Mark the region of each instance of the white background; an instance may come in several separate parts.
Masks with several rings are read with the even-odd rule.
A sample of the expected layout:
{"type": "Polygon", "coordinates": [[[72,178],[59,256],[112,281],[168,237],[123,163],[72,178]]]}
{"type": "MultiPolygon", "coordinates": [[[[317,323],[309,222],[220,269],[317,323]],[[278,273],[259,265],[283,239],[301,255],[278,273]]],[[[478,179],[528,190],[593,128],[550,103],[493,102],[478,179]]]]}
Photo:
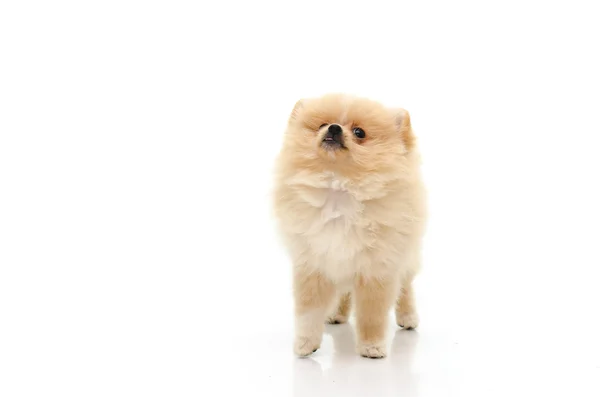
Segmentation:
{"type": "Polygon", "coordinates": [[[598,396],[600,392],[599,248],[600,96],[599,23],[595,2],[362,2],[209,2],[147,1],[57,2],[5,1],[0,6],[0,394],[4,396],[155,396],[286,395],[432,396],[557,395],[598,396]],[[420,144],[431,209],[423,272],[417,282],[421,327],[415,332],[397,331],[390,321],[391,357],[376,362],[354,355],[351,326],[329,327],[322,349],[309,360],[292,357],[292,309],[289,263],[277,240],[270,213],[271,170],[289,113],[297,99],[333,91],[357,94],[409,109],[420,144]]]}

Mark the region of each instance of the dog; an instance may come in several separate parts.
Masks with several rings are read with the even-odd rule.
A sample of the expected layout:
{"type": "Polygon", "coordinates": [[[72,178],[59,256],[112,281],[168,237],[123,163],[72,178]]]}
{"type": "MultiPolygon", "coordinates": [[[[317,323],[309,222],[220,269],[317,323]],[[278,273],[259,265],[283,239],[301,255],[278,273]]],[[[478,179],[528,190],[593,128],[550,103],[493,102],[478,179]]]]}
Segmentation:
{"type": "Polygon", "coordinates": [[[299,100],[292,110],[276,165],[273,207],[278,229],[293,264],[293,285],[295,308],[295,328],[294,351],[298,356],[309,356],[320,347],[325,322],[337,324],[347,322],[353,306],[356,318],[357,352],[364,357],[379,358],[387,356],[386,333],[389,311],[395,303],[396,324],[408,330],[417,327],[419,320],[416,310],[412,282],[420,267],[420,254],[426,219],[425,190],[420,171],[420,159],[408,111],[398,108],[390,108],[370,99],[341,94],[329,94],[321,97],[299,100]]]}

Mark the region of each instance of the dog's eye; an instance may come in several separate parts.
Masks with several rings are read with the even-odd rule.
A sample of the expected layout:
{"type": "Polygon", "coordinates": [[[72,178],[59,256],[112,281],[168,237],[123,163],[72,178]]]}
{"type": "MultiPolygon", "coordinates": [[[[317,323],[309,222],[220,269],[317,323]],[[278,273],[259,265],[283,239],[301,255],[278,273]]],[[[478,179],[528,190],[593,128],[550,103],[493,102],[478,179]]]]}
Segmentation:
{"type": "Polygon", "coordinates": [[[366,134],[364,130],[360,128],[357,127],[353,129],[353,134],[354,132],[355,136],[361,139],[365,138],[366,136],[366,134]]]}
{"type": "Polygon", "coordinates": [[[322,124],[319,128],[319,130],[328,125],[329,124],[326,123],[322,124]]]}

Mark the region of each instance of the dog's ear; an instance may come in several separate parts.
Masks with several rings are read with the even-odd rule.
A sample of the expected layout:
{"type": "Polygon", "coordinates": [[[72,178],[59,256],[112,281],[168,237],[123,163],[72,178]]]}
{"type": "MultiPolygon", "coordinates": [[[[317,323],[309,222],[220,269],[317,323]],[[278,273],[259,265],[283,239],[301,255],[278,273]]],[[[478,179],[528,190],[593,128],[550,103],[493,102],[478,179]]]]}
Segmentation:
{"type": "Polygon", "coordinates": [[[290,117],[289,121],[296,120],[300,111],[304,105],[302,99],[301,99],[297,101],[290,115],[290,117]]]}
{"type": "Polygon", "coordinates": [[[401,135],[405,146],[409,151],[414,148],[416,139],[413,133],[409,114],[407,110],[400,108],[396,108],[398,109],[393,109],[393,112],[397,129],[401,135]]]}

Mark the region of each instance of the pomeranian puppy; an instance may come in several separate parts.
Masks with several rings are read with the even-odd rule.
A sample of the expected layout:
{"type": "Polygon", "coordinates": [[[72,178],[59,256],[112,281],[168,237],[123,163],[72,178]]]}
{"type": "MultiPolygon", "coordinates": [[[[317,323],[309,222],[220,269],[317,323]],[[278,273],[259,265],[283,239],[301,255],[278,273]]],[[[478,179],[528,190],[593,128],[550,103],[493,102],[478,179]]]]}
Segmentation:
{"type": "Polygon", "coordinates": [[[408,112],[402,109],[391,109],[371,100],[339,94],[330,94],[322,97],[298,101],[290,116],[281,151],[276,166],[274,207],[279,229],[292,260],[295,307],[295,329],[294,352],[300,356],[310,355],[320,347],[325,322],[337,324],[346,322],[353,305],[356,319],[357,352],[365,357],[378,358],[386,356],[386,332],[389,310],[395,304],[396,324],[408,330],[418,325],[412,282],[420,266],[420,249],[425,219],[424,190],[420,174],[419,158],[408,112]]]}

